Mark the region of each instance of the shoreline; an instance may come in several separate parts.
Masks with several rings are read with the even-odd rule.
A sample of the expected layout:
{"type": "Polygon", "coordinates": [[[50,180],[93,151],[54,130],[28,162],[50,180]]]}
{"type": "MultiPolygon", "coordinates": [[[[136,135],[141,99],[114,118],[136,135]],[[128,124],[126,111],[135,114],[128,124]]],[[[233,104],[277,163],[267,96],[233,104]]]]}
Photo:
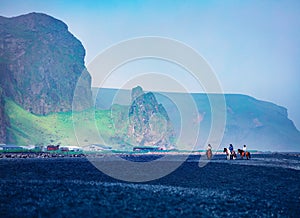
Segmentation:
{"type": "MultiPolygon", "coordinates": [[[[138,158],[139,157],[153,157],[172,156],[170,157],[179,156],[204,156],[207,154],[204,152],[138,152],[132,153],[134,152],[106,153],[100,153],[102,152],[97,153],[75,152],[29,152],[9,152],[5,151],[0,153],[0,159],[38,159],[61,158],[89,158],[118,157],[123,158],[134,157],[138,158]]],[[[253,155],[284,155],[296,157],[300,157],[300,152],[254,152],[253,155]]],[[[223,152],[215,152],[212,156],[220,156],[225,155],[223,152]]]]}

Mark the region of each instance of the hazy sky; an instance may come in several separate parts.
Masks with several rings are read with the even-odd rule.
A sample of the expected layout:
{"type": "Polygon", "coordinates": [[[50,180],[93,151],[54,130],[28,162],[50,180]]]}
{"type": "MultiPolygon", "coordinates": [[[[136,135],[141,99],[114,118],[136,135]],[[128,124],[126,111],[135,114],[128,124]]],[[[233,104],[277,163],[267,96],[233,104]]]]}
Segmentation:
{"type": "MultiPolygon", "coordinates": [[[[74,0],[66,1],[54,0],[50,1],[16,0],[0,0],[0,15],[8,17],[15,16],[31,12],[40,12],[45,13],[63,21],[69,26],[69,30],[81,41],[86,50],[86,64],[92,61],[95,56],[108,47],[121,41],[135,37],[148,36],[161,36],[178,40],[192,47],[202,55],[214,69],[225,92],[246,94],[262,100],[267,100],[288,108],[289,116],[300,130],[300,115],[299,111],[300,99],[300,1],[275,1],[228,1],[121,1],[89,1],[85,0],[79,1],[74,0]]],[[[183,73],[179,70],[171,73],[179,74],[183,73]]],[[[97,80],[92,82],[97,85],[97,80]]]]}

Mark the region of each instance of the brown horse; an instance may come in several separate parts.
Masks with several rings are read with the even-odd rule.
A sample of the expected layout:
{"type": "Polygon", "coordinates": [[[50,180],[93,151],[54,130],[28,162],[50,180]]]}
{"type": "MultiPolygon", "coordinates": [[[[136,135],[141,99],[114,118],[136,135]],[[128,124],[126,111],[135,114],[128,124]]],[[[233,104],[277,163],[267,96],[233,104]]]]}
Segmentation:
{"type": "Polygon", "coordinates": [[[210,149],[209,148],[206,152],[207,159],[210,160],[212,157],[212,150],[210,149]]]}
{"type": "Polygon", "coordinates": [[[238,149],[239,155],[240,153],[242,160],[244,156],[245,158],[246,156],[247,161],[248,160],[252,157],[251,156],[250,152],[246,151],[246,152],[241,149],[238,149]]]}

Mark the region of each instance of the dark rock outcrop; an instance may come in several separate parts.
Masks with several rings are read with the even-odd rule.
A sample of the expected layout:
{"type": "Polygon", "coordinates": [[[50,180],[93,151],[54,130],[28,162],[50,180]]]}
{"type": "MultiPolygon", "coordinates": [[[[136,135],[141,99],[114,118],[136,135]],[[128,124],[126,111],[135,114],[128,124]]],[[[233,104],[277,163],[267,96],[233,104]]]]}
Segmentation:
{"type": "Polygon", "coordinates": [[[138,87],[133,88],[131,92],[131,102],[134,102],[135,99],[140,96],[144,94],[144,92],[143,90],[140,86],[136,86],[138,87]]]}
{"type": "Polygon", "coordinates": [[[12,18],[0,17],[0,86],[2,86],[5,96],[10,98],[27,110],[36,114],[47,114],[51,112],[55,112],[68,111],[72,109],[72,101],[77,82],[82,73],[85,72],[84,77],[84,82],[80,82],[86,86],[80,88],[82,98],[75,109],[80,110],[87,108],[91,106],[91,77],[85,69],[84,62],[85,51],[80,41],[69,32],[66,24],[54,18],[44,14],[34,13],[12,18]]]}
{"type": "Polygon", "coordinates": [[[131,94],[132,98],[132,103],[129,110],[129,120],[128,135],[135,145],[147,145],[145,146],[153,145],[158,146],[165,149],[172,147],[172,139],[174,135],[173,129],[168,115],[163,105],[158,103],[153,93],[149,92],[145,94],[140,86],[133,89],[131,94]]]}

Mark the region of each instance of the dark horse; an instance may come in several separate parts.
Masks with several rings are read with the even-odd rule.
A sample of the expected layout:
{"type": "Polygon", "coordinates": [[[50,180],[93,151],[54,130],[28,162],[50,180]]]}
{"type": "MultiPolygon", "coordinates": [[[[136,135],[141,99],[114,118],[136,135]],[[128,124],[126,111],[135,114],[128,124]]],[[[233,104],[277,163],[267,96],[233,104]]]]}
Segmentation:
{"type": "Polygon", "coordinates": [[[238,151],[242,158],[243,160],[243,157],[246,157],[248,161],[251,157],[251,156],[250,152],[246,151],[246,152],[241,149],[238,149],[238,151]]]}

